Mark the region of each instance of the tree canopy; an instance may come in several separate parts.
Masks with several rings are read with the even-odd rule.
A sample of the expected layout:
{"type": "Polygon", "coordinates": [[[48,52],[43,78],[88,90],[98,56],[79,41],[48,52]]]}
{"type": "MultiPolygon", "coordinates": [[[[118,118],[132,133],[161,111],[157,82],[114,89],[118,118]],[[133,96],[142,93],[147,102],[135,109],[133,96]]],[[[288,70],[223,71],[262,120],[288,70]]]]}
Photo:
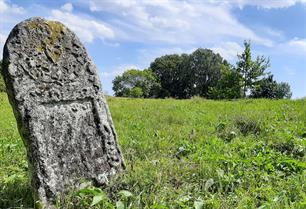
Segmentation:
{"type": "Polygon", "coordinates": [[[247,91],[252,89],[256,84],[258,82],[259,82],[260,77],[264,77],[266,69],[270,66],[270,62],[269,59],[263,56],[257,56],[255,60],[253,62],[252,58],[251,49],[251,45],[250,41],[244,41],[244,45],[245,49],[241,55],[238,55],[237,70],[240,74],[241,76],[243,95],[244,99],[247,95],[247,91]]]}
{"type": "Polygon", "coordinates": [[[289,84],[284,82],[278,83],[273,79],[273,75],[269,75],[268,77],[261,80],[255,88],[253,88],[250,97],[253,98],[269,98],[274,99],[291,98],[292,95],[289,84]]]}
{"type": "Polygon", "coordinates": [[[208,89],[216,84],[216,82],[221,76],[221,64],[227,65],[227,63],[219,54],[215,54],[212,50],[199,48],[189,55],[185,54],[179,55],[175,54],[171,55],[167,55],[157,58],[151,63],[150,68],[156,75],[161,85],[161,94],[157,97],[189,98],[193,96],[197,95],[205,97],[208,95],[208,89]]]}
{"type": "Polygon", "coordinates": [[[180,67],[182,64],[183,58],[182,56],[177,54],[172,54],[174,55],[166,55],[155,59],[150,65],[150,69],[156,76],[161,87],[161,89],[156,96],[159,97],[163,98],[168,97],[178,97],[177,90],[179,84],[181,80],[181,76],[179,71],[180,67]]]}
{"type": "Polygon", "coordinates": [[[188,85],[186,86],[187,98],[192,96],[199,95],[197,96],[207,97],[209,88],[215,86],[221,77],[221,65],[228,65],[226,61],[218,54],[215,54],[212,50],[208,49],[200,49],[202,48],[196,50],[188,57],[186,65],[184,65],[184,71],[188,76],[188,85]]]}
{"type": "Polygon", "coordinates": [[[145,97],[143,98],[154,97],[157,93],[154,91],[159,91],[160,87],[159,88],[160,84],[157,81],[156,77],[152,72],[151,70],[146,70],[148,69],[143,70],[132,69],[125,71],[121,76],[117,76],[113,81],[113,89],[115,93],[115,96],[124,97],[145,97]]]}
{"type": "Polygon", "coordinates": [[[114,86],[115,96],[132,97],[142,97],[146,98],[151,97],[162,98],[169,97],[182,99],[197,96],[213,99],[233,99],[250,97],[255,98],[271,98],[275,99],[284,98],[290,98],[292,93],[289,84],[284,82],[278,83],[273,79],[273,75],[266,70],[270,67],[269,58],[262,56],[258,56],[253,60],[250,41],[244,41],[244,49],[242,53],[237,55],[238,59],[235,66],[230,64],[218,54],[209,49],[200,48],[189,54],[177,54],[165,55],[157,58],[151,63],[149,68],[143,71],[139,70],[128,70],[121,76],[117,76],[113,82],[114,86]]]}
{"type": "Polygon", "coordinates": [[[208,94],[208,98],[215,99],[235,99],[240,98],[242,90],[241,89],[240,83],[241,77],[240,75],[234,67],[230,65],[222,65],[221,68],[221,77],[217,82],[215,86],[211,87],[210,88],[208,94]]]}

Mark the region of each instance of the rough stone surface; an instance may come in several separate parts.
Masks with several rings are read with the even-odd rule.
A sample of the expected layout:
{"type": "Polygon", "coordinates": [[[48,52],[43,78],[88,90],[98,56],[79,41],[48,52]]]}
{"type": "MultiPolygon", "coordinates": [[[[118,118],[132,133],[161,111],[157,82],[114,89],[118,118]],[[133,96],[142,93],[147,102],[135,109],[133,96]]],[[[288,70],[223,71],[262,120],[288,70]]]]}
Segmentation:
{"type": "Polygon", "coordinates": [[[88,56],[86,50],[74,33],[61,23],[40,18],[31,18],[20,23],[14,27],[9,36],[4,47],[3,64],[3,75],[6,83],[8,95],[18,124],[19,131],[26,146],[31,177],[36,196],[45,204],[52,205],[59,194],[65,192],[70,185],[77,185],[83,179],[91,180],[98,185],[106,185],[109,177],[124,169],[124,163],[117,142],[116,134],[107,104],[102,92],[101,85],[94,65],[88,56]]]}

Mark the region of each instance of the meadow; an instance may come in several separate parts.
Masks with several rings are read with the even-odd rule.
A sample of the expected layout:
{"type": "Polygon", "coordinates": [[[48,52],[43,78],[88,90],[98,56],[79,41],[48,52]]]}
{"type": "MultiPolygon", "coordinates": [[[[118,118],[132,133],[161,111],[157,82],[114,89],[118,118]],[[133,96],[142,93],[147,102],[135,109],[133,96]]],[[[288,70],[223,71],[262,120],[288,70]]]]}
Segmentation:
{"type": "MultiPolygon", "coordinates": [[[[77,191],[72,191],[56,206],[63,208],[151,208],[157,209],[180,208],[306,208],[306,100],[275,100],[259,99],[255,100],[215,101],[202,99],[197,97],[187,100],[161,99],[135,99],[107,97],[108,102],[127,167],[126,171],[111,181],[109,186],[105,188],[90,187],[77,191]]],[[[0,93],[0,208],[34,208],[34,203],[31,194],[25,148],[17,130],[15,119],[5,93],[0,93]]]]}

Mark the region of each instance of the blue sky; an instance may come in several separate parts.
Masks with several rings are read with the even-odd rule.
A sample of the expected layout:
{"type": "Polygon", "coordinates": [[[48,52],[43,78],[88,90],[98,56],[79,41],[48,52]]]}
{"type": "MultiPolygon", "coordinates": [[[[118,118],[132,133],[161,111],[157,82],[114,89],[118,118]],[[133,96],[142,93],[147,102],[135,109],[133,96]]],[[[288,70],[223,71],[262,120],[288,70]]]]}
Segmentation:
{"type": "Polygon", "coordinates": [[[155,58],[162,55],[174,53],[190,53],[197,48],[210,48],[219,53],[233,64],[237,61],[236,55],[243,51],[243,39],[251,40],[254,54],[270,57],[271,65],[269,69],[274,75],[276,80],[288,82],[291,86],[294,98],[306,97],[306,0],[184,0],[77,0],[73,1],[35,0],[20,1],[14,0],[0,0],[0,50],[1,50],[10,31],[17,23],[29,17],[38,16],[60,21],[74,31],[85,45],[99,72],[104,91],[112,95],[112,80],[126,69],[131,68],[143,69],[148,67],[155,58]]]}

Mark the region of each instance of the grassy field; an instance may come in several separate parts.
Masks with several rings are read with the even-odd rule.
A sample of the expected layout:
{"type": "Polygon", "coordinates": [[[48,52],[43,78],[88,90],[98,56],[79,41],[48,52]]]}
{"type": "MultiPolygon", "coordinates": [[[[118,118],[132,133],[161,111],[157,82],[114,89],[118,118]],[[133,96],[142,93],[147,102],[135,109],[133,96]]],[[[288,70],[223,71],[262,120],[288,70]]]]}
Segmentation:
{"type": "MultiPolygon", "coordinates": [[[[91,203],[93,208],[197,208],[306,208],[306,100],[250,100],[228,101],[213,101],[196,98],[189,100],[175,100],[171,99],[159,100],[129,99],[108,97],[108,101],[127,166],[127,171],[114,180],[109,187],[103,189],[91,188],[77,192],[72,191],[60,205],[64,208],[90,208],[91,203]],[[93,200],[99,203],[94,205],[93,200]]],[[[7,208],[11,207],[24,208],[34,207],[28,180],[27,165],[25,149],[18,133],[14,116],[5,94],[1,93],[0,101],[0,208],[7,208]]]]}

